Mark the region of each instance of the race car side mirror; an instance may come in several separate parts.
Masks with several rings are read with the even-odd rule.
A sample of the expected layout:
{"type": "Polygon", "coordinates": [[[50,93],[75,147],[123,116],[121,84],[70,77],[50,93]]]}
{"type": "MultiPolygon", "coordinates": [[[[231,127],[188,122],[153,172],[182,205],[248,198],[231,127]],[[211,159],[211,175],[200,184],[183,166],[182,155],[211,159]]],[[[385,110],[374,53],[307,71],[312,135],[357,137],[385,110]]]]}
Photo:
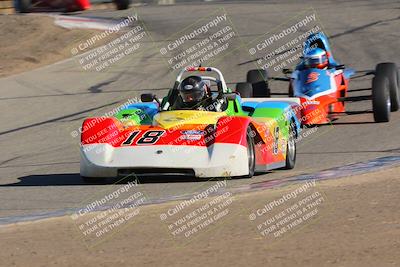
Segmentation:
{"type": "Polygon", "coordinates": [[[141,94],[141,101],[144,102],[154,102],[152,101],[157,98],[156,97],[154,94],[148,93],[143,93],[145,94],[141,94]]]}

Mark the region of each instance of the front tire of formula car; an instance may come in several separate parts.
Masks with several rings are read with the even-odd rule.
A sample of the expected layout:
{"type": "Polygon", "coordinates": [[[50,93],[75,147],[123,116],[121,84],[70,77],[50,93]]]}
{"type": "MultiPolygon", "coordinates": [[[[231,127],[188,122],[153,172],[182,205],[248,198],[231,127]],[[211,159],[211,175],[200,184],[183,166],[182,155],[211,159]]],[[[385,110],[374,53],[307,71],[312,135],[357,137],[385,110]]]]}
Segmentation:
{"type": "Polygon", "coordinates": [[[253,96],[256,97],[270,97],[271,95],[270,89],[268,83],[268,75],[266,70],[260,69],[255,69],[253,70],[249,70],[247,73],[247,82],[252,84],[253,90],[253,96]]]}
{"type": "Polygon", "coordinates": [[[296,129],[294,125],[293,126],[294,122],[292,122],[289,127],[289,134],[286,151],[286,164],[284,169],[292,169],[295,167],[296,159],[296,135],[297,137],[295,128],[296,129]]]}
{"type": "Polygon", "coordinates": [[[399,90],[400,84],[400,76],[397,67],[398,66],[394,63],[381,63],[376,66],[376,72],[375,70],[376,75],[383,75],[387,77],[389,82],[389,86],[391,105],[391,112],[398,111],[400,107],[400,94],[399,90]]]}
{"type": "Polygon", "coordinates": [[[373,113],[375,122],[388,122],[390,119],[391,104],[390,91],[390,87],[389,79],[385,72],[383,68],[378,68],[372,81],[372,99],[373,113]]]}
{"type": "Polygon", "coordinates": [[[241,83],[237,83],[236,88],[236,92],[238,92],[242,98],[252,98],[253,96],[253,89],[251,84],[246,82],[239,82],[241,83]]]}
{"type": "Polygon", "coordinates": [[[255,155],[255,148],[254,139],[255,131],[251,129],[250,125],[247,129],[246,142],[247,140],[247,147],[248,161],[249,171],[248,175],[245,175],[244,178],[251,178],[254,176],[255,172],[255,162],[256,164],[255,155]]]}

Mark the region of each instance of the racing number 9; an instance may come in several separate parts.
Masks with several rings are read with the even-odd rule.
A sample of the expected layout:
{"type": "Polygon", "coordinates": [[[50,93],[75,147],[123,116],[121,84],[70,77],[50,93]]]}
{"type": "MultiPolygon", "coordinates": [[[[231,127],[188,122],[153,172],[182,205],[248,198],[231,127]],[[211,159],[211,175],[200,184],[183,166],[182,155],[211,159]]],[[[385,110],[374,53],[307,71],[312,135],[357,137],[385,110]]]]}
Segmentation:
{"type": "MultiPolygon", "coordinates": [[[[159,139],[164,133],[166,131],[160,130],[150,130],[146,132],[145,132],[140,139],[139,138],[136,142],[137,145],[148,145],[156,143],[159,139]]],[[[140,132],[141,131],[135,131],[131,132],[127,139],[121,144],[123,145],[131,145],[133,142],[135,138],[140,132]]]]}

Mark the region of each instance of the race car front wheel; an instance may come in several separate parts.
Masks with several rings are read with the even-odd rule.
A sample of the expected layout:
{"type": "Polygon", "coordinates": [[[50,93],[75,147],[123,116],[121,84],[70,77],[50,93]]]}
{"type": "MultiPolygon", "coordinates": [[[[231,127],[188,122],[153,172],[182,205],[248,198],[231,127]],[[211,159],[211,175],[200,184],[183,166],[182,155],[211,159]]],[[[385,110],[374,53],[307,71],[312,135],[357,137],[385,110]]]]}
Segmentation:
{"type": "Polygon", "coordinates": [[[248,127],[247,132],[246,141],[247,139],[247,148],[248,160],[249,174],[243,177],[247,178],[251,178],[254,175],[255,171],[255,150],[254,139],[255,131],[250,128],[252,127],[248,127]]]}
{"type": "Polygon", "coordinates": [[[399,110],[400,106],[400,94],[399,90],[400,84],[400,76],[397,67],[395,63],[381,63],[376,66],[376,72],[375,70],[376,75],[382,75],[387,77],[389,84],[390,97],[391,105],[391,111],[393,112],[399,110]]]}
{"type": "Polygon", "coordinates": [[[390,92],[389,85],[389,80],[385,72],[376,71],[375,76],[372,81],[372,99],[373,113],[375,122],[388,122],[390,118],[391,104],[390,92]]]}
{"type": "Polygon", "coordinates": [[[295,126],[292,124],[295,122],[292,122],[289,127],[289,134],[286,151],[286,162],[285,169],[292,169],[295,167],[296,157],[296,133],[295,126]]]}

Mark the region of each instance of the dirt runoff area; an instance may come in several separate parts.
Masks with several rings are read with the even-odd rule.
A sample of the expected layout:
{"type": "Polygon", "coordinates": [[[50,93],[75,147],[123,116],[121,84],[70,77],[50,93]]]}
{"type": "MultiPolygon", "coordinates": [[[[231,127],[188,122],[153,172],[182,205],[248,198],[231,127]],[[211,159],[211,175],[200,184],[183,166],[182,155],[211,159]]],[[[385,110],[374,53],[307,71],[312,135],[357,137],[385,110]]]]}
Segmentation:
{"type": "MultiPolygon", "coordinates": [[[[93,36],[98,31],[92,30],[85,30],[77,29],[69,30],[54,25],[54,18],[37,15],[26,15],[16,14],[14,15],[4,15],[0,16],[0,34],[1,38],[0,53],[0,78],[34,69],[46,65],[71,57],[71,49],[76,46],[81,42],[93,36]]],[[[105,43],[97,43],[100,45],[105,43]]]]}
{"type": "MultiPolygon", "coordinates": [[[[209,198],[189,203],[173,202],[136,208],[135,212],[125,216],[127,224],[115,224],[108,233],[93,235],[100,227],[88,235],[86,226],[75,221],[76,217],[69,216],[33,222],[10,225],[0,227],[1,266],[269,266],[400,266],[400,213],[399,209],[400,197],[400,166],[378,172],[342,179],[319,182],[310,181],[279,188],[243,194],[225,194],[217,198],[209,198]]],[[[87,218],[86,224],[93,226],[93,220],[87,218]]]]}

